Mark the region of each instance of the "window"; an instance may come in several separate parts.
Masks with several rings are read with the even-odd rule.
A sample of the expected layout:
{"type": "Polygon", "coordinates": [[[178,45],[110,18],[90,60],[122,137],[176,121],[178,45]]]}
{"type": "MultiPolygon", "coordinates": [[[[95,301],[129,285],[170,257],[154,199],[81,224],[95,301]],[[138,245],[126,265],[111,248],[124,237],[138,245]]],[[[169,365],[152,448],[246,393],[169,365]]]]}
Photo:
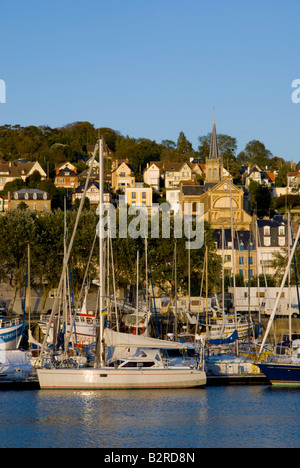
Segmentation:
{"type": "Polygon", "coordinates": [[[239,265],[244,265],[244,257],[239,257],[239,265]]]}
{"type": "Polygon", "coordinates": [[[147,196],[146,192],[142,192],[142,199],[144,199],[144,201],[147,197],[147,196]]]}
{"type": "Polygon", "coordinates": [[[252,265],[253,265],[253,257],[250,257],[249,260],[249,264],[252,265]]]}
{"type": "Polygon", "coordinates": [[[239,275],[243,277],[244,275],[244,273],[242,269],[239,270],[239,275]]]}
{"type": "Polygon", "coordinates": [[[14,195],[14,199],[17,200],[18,200],[18,193],[15,193],[14,195]]]}
{"type": "Polygon", "coordinates": [[[264,246],[268,247],[269,246],[271,245],[271,241],[270,237],[264,237],[264,246]]]}
{"type": "Polygon", "coordinates": [[[257,297],[264,298],[265,297],[265,293],[264,292],[260,292],[259,295],[257,291],[256,296],[257,297]]]}
{"type": "Polygon", "coordinates": [[[136,192],[132,192],[132,199],[136,200],[136,192]]]}
{"type": "Polygon", "coordinates": [[[285,226],[281,226],[277,229],[279,230],[279,236],[285,236],[285,226]]]}
{"type": "Polygon", "coordinates": [[[243,242],[241,242],[240,245],[240,251],[244,251],[245,247],[243,242]]]}
{"type": "Polygon", "coordinates": [[[125,177],[126,176],[125,172],[121,172],[120,175],[120,177],[125,177]]]}
{"type": "Polygon", "coordinates": [[[46,200],[47,198],[47,193],[44,193],[43,195],[43,199],[46,200]]]}
{"type": "Polygon", "coordinates": [[[270,236],[270,226],[264,226],[264,236],[270,236]]]}
{"type": "Polygon", "coordinates": [[[33,207],[33,211],[37,211],[37,206],[34,202],[33,207]]]}
{"type": "Polygon", "coordinates": [[[25,198],[27,201],[29,197],[28,193],[25,193],[24,199],[25,198]]]}
{"type": "Polygon", "coordinates": [[[278,240],[279,246],[284,247],[285,245],[285,237],[279,237],[278,240]]]}
{"type": "Polygon", "coordinates": [[[37,193],[33,193],[33,199],[36,200],[37,198],[37,193]]]}

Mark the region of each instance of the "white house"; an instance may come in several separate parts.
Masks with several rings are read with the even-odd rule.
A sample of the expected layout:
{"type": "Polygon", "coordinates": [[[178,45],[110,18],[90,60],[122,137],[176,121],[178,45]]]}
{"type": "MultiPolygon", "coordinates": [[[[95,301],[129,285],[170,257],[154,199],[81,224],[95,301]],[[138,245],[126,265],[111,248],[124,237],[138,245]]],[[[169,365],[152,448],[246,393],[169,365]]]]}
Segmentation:
{"type": "Polygon", "coordinates": [[[166,189],[166,200],[169,204],[175,215],[179,210],[180,208],[180,206],[179,198],[181,189],[180,187],[172,187],[166,189]]]}
{"type": "Polygon", "coordinates": [[[160,188],[160,181],[161,177],[162,163],[158,162],[152,162],[148,163],[147,167],[143,173],[144,183],[148,185],[152,188],[157,192],[159,192],[160,188]]]}
{"type": "MultiPolygon", "coordinates": [[[[100,195],[99,188],[99,183],[95,181],[90,181],[88,185],[88,186],[86,194],[86,198],[88,198],[90,202],[90,205],[98,206],[99,204],[99,199],[100,195]]],[[[84,186],[79,186],[75,191],[72,196],[72,203],[74,204],[76,199],[77,199],[81,200],[84,190],[84,186]]],[[[104,189],[103,196],[103,201],[108,204],[111,203],[111,193],[108,189],[104,189]]]]}

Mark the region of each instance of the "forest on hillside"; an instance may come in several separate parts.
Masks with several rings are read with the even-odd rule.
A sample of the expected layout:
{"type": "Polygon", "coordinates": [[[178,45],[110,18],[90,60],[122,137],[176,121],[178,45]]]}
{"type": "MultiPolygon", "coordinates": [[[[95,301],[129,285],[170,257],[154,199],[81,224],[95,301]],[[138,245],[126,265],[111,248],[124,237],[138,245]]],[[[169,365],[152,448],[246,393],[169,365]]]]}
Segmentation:
{"type": "MultiPolygon", "coordinates": [[[[144,137],[137,138],[123,135],[119,131],[104,127],[98,128],[88,122],[74,122],[59,128],[52,128],[48,126],[34,126],[6,125],[0,126],[0,158],[6,161],[11,161],[22,158],[32,161],[38,160],[50,178],[54,176],[54,167],[66,161],[76,164],[80,170],[84,168],[84,159],[87,155],[87,146],[95,144],[100,134],[113,154],[113,159],[128,159],[135,169],[136,174],[141,173],[150,161],[188,161],[192,158],[196,158],[204,162],[209,153],[211,133],[198,137],[199,144],[197,148],[193,148],[192,144],[186,137],[182,130],[179,134],[176,142],[166,138],[159,143],[144,137]]],[[[218,134],[218,143],[224,167],[228,169],[237,182],[239,178],[240,168],[244,165],[252,165],[256,164],[262,168],[267,166],[271,171],[276,170],[278,174],[277,182],[279,186],[286,184],[286,175],[290,168],[290,163],[281,156],[274,155],[265,147],[264,143],[257,140],[250,140],[242,151],[237,153],[238,143],[235,137],[223,134],[218,134]]]]}

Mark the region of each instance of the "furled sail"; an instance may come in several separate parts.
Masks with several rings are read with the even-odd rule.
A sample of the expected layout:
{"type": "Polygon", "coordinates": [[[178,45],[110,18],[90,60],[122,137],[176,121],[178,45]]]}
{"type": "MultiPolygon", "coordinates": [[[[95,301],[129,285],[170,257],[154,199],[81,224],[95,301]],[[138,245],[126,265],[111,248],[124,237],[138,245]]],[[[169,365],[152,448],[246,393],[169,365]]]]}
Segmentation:
{"type": "Polygon", "coordinates": [[[168,349],[185,349],[187,345],[180,343],[152,338],[147,337],[143,335],[136,335],[118,332],[116,332],[110,329],[105,329],[104,334],[104,339],[107,346],[117,347],[121,346],[126,347],[145,348],[168,349]]]}

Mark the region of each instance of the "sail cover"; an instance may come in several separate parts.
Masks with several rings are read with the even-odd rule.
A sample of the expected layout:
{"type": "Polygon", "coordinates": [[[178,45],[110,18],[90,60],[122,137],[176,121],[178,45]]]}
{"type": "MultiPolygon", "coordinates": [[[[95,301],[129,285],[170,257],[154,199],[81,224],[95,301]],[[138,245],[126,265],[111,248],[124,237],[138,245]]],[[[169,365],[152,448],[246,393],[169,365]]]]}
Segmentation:
{"type": "Polygon", "coordinates": [[[110,329],[104,329],[104,339],[107,346],[117,347],[121,346],[126,347],[145,348],[168,349],[184,349],[187,347],[186,344],[180,343],[164,340],[156,339],[147,337],[143,335],[136,335],[124,333],[116,332],[110,329]]]}
{"type": "Polygon", "coordinates": [[[217,346],[225,344],[230,344],[238,340],[238,334],[237,330],[235,330],[232,335],[231,334],[228,338],[220,339],[210,339],[209,342],[210,345],[214,345],[217,346]]]}

